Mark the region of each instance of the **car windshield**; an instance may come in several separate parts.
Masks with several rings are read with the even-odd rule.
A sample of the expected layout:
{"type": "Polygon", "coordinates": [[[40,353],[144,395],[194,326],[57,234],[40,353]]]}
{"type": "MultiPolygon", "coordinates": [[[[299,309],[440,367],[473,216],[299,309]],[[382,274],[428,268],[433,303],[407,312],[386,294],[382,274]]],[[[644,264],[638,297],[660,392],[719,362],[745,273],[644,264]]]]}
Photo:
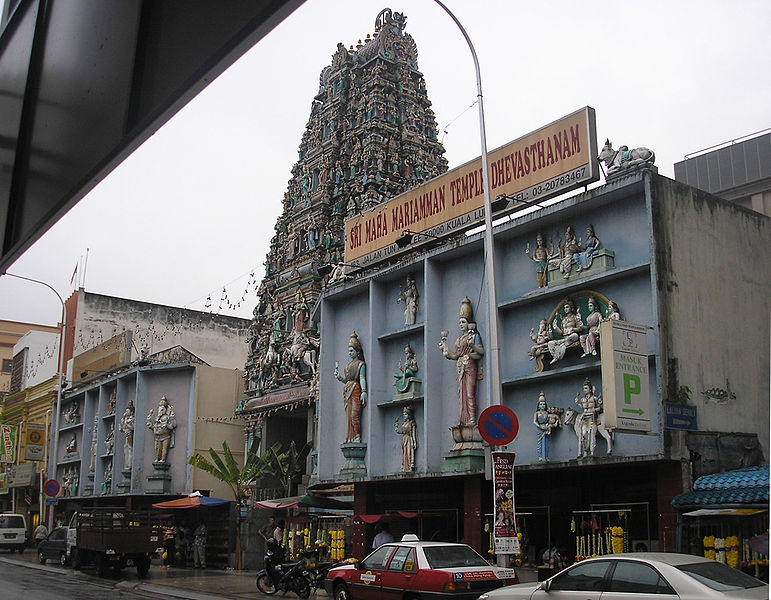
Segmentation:
{"type": "Polygon", "coordinates": [[[424,547],[424,552],[429,564],[432,569],[465,567],[490,566],[484,558],[478,554],[470,547],[462,545],[446,546],[430,546],[424,547]]]}
{"type": "Polygon", "coordinates": [[[692,577],[703,584],[717,591],[726,591],[753,588],[763,586],[763,582],[736,569],[730,567],[722,563],[711,561],[682,565],[678,565],[676,568],[692,577]]]}
{"type": "Polygon", "coordinates": [[[0,528],[25,528],[24,520],[21,516],[15,515],[0,515],[0,528]]]}

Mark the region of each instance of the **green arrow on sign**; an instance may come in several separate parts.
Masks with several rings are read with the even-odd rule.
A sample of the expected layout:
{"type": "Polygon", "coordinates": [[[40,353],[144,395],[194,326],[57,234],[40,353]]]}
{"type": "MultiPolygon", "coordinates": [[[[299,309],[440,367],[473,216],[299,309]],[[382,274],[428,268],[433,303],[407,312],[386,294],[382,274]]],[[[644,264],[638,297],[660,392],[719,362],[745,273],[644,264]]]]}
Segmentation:
{"type": "Polygon", "coordinates": [[[623,410],[622,408],[622,412],[629,413],[634,413],[639,415],[637,416],[640,416],[645,412],[641,409],[628,409],[624,408],[623,410]]]}

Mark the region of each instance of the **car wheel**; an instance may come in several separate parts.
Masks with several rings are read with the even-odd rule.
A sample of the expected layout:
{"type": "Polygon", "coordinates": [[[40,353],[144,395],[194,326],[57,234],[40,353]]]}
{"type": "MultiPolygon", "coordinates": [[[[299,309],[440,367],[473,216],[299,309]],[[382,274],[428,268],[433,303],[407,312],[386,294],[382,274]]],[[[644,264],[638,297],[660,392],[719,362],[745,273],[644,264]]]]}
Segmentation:
{"type": "Polygon", "coordinates": [[[344,584],[337,584],[334,589],[334,600],[349,600],[349,596],[347,586],[344,584]]]}
{"type": "Polygon", "coordinates": [[[38,554],[38,561],[40,565],[45,564],[46,560],[45,556],[43,552],[44,551],[39,551],[38,554]]]}
{"type": "Polygon", "coordinates": [[[59,563],[61,566],[65,566],[67,563],[67,561],[66,552],[61,552],[60,555],[59,559],[59,563]]]}

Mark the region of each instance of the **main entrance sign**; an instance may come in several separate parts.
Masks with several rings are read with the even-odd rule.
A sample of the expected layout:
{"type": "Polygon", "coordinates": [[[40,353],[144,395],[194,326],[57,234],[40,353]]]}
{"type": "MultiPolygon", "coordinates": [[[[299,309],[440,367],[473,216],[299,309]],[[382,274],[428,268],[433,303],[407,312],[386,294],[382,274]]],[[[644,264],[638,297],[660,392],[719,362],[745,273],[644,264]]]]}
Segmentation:
{"type": "Polygon", "coordinates": [[[648,433],[651,429],[651,408],[648,357],[647,327],[618,320],[601,322],[600,329],[600,343],[602,362],[603,409],[605,414],[605,427],[610,430],[626,431],[632,433],[648,433]]]}
{"type": "MultiPolygon", "coordinates": [[[[364,267],[402,252],[395,243],[404,230],[429,234],[427,238],[421,236],[404,251],[412,250],[418,244],[462,232],[484,222],[484,197],[482,181],[482,162],[480,157],[429,181],[418,187],[377,206],[372,210],[345,222],[345,263],[364,267]]],[[[510,209],[496,212],[496,216],[503,216],[525,202],[540,201],[585,185],[599,179],[594,108],[586,107],[553,123],[488,153],[489,177],[492,197],[506,195],[516,200],[510,209]]]]}

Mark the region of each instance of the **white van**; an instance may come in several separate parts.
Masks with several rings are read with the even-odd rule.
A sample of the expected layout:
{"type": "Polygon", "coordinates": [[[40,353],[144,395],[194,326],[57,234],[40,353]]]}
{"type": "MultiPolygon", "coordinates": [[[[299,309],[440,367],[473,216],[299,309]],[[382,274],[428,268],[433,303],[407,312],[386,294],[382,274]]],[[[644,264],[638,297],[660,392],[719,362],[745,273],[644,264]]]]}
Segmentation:
{"type": "Polygon", "coordinates": [[[8,548],[12,553],[15,549],[19,552],[23,552],[27,542],[27,531],[26,520],[24,516],[20,514],[0,513],[0,548],[8,548]]]}

